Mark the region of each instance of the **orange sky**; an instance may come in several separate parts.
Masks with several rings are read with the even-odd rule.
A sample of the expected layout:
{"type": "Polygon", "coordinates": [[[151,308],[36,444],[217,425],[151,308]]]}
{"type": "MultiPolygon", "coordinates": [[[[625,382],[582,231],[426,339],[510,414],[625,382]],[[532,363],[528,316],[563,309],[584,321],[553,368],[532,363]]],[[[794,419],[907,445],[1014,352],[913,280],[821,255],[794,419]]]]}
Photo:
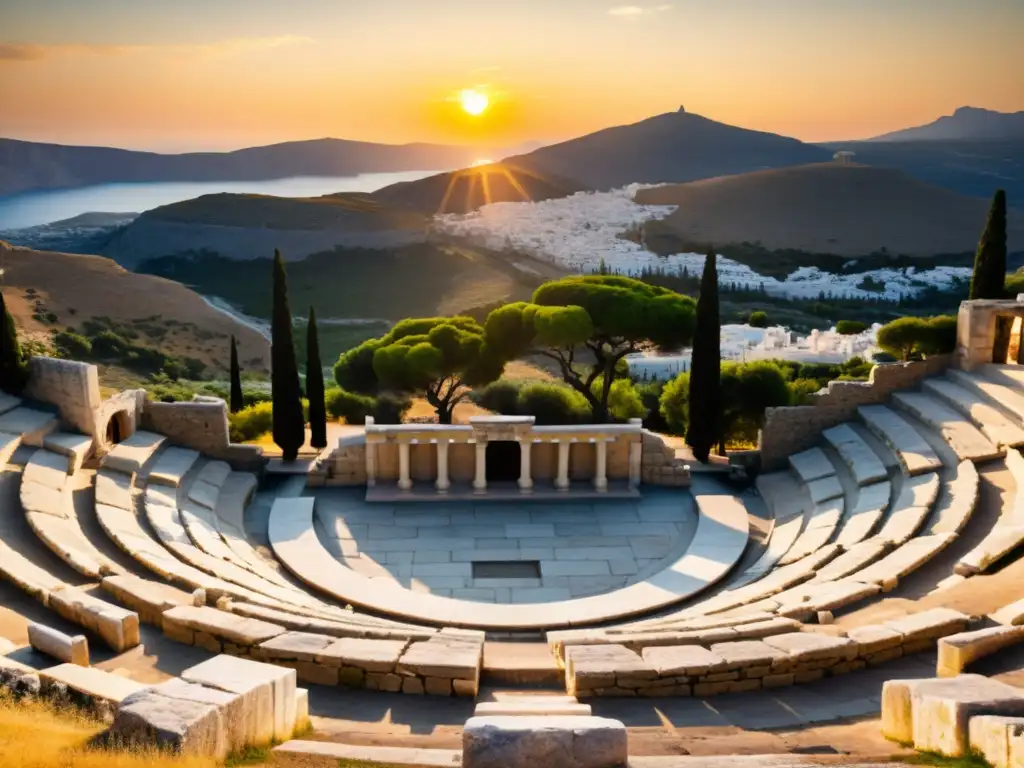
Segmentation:
{"type": "Polygon", "coordinates": [[[179,0],[173,4],[131,0],[0,0],[0,136],[78,144],[98,144],[169,151],[227,148],[326,136],[388,142],[427,141],[502,146],[529,140],[555,141],[685,106],[689,110],[724,122],[813,140],[860,138],[929,121],[964,104],[1014,112],[1024,106],[1024,2],[1015,0],[699,0],[631,5],[595,0],[288,0],[179,0]],[[487,91],[493,106],[478,118],[459,109],[457,93],[473,86],[487,91]]]}

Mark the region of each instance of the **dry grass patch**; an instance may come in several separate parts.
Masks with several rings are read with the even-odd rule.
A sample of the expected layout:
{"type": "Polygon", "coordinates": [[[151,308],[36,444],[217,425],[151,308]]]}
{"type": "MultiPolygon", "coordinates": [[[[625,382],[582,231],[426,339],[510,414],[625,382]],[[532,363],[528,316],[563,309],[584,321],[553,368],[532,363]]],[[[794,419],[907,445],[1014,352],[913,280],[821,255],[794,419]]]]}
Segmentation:
{"type": "Polygon", "coordinates": [[[103,724],[72,709],[58,709],[46,703],[24,700],[17,702],[0,693],[0,765],[4,768],[213,768],[218,764],[210,758],[184,757],[143,749],[117,750],[91,746],[91,742],[106,729],[103,724]]]}

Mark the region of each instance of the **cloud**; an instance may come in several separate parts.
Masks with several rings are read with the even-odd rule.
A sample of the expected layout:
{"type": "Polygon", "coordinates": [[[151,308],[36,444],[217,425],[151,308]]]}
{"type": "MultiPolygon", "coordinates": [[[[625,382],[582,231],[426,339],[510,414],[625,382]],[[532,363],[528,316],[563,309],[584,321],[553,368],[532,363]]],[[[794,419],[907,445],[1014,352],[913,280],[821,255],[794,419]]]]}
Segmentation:
{"type": "Polygon", "coordinates": [[[312,38],[294,35],[285,35],[276,37],[256,38],[233,38],[202,44],[133,45],[52,44],[46,45],[23,43],[0,43],[0,62],[29,62],[61,57],[86,56],[112,56],[151,53],[167,55],[195,55],[217,57],[225,57],[291,46],[311,44],[315,42],[312,38]]]}
{"type": "Polygon", "coordinates": [[[638,6],[634,5],[616,6],[609,9],[608,13],[613,16],[627,18],[634,18],[663,12],[671,10],[673,6],[668,4],[653,6],[638,6]]]}

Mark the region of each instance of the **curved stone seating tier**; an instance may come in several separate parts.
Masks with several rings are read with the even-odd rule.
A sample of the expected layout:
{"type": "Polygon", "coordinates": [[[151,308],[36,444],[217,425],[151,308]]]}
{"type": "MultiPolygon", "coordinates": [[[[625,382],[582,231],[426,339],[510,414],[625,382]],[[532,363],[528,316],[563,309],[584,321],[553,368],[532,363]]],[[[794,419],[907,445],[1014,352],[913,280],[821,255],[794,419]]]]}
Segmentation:
{"type": "Polygon", "coordinates": [[[976,507],[980,486],[980,478],[973,462],[965,460],[961,462],[950,474],[943,486],[940,497],[930,521],[923,530],[926,535],[949,533],[958,533],[965,527],[976,507]]]}
{"type": "Polygon", "coordinates": [[[822,431],[822,438],[834,448],[854,478],[858,485],[865,485],[887,479],[887,471],[878,456],[859,434],[847,422],[822,431]]]}
{"type": "Polygon", "coordinates": [[[188,500],[212,510],[215,509],[221,486],[231,472],[229,465],[221,461],[210,461],[203,466],[195,480],[188,489],[188,500]]]}
{"type": "Polygon", "coordinates": [[[875,537],[889,542],[898,546],[913,537],[922,526],[931,512],[937,498],[940,486],[940,480],[937,472],[904,479],[903,488],[875,537]]]}
{"type": "Polygon", "coordinates": [[[960,460],[985,461],[1001,457],[1003,452],[991,441],[967,418],[940,400],[928,394],[917,392],[895,392],[892,397],[894,404],[934,430],[953,450],[960,460]]]}
{"type": "Polygon", "coordinates": [[[993,444],[1003,447],[1019,447],[1024,445],[1024,429],[1009,418],[986,397],[946,378],[926,378],[922,383],[922,390],[945,402],[969,419],[993,444]]]}
{"type": "Polygon", "coordinates": [[[102,468],[130,475],[138,473],[161,447],[167,438],[162,435],[140,430],[113,447],[102,460],[102,468]]]}
{"type": "Polygon", "coordinates": [[[523,629],[561,627],[610,620],[647,612],[690,598],[723,578],[736,565],[748,543],[749,523],[746,509],[738,499],[726,496],[697,496],[699,514],[697,530],[688,550],[673,564],[642,581],[610,593],[552,603],[501,605],[469,602],[428,594],[413,593],[388,580],[372,579],[352,571],[336,560],[321,544],[314,529],[313,498],[277,498],[269,517],[269,539],[279,561],[302,581],[341,600],[369,607],[387,614],[429,623],[495,629],[523,629]]]}
{"type": "Polygon", "coordinates": [[[8,394],[5,392],[0,392],[0,415],[8,412],[21,405],[21,399],[13,395],[8,394]]]}
{"type": "Polygon", "coordinates": [[[819,505],[825,502],[842,497],[844,493],[843,487],[839,480],[835,475],[825,477],[814,480],[806,484],[812,502],[819,505]]]}
{"type": "Polygon", "coordinates": [[[790,456],[789,461],[790,467],[805,484],[835,474],[835,468],[832,463],[821,449],[816,447],[790,456]]]}
{"type": "Polygon", "coordinates": [[[21,444],[21,434],[12,434],[0,432],[0,467],[5,467],[9,463],[15,452],[21,444]]]}
{"type": "Polygon", "coordinates": [[[963,631],[968,623],[968,617],[956,611],[940,608],[849,631],[846,637],[807,631],[771,635],[759,640],[741,640],[644,647],[640,654],[621,644],[591,645],[582,644],[565,646],[563,660],[567,693],[580,697],[613,696],[708,696],[792,685],[847,673],[932,647],[940,637],[963,631]]]}
{"type": "Polygon", "coordinates": [[[1024,458],[1016,449],[1009,449],[1006,456],[1006,464],[1014,479],[1016,490],[1011,508],[1004,513],[981,542],[973,549],[961,558],[955,567],[955,572],[961,575],[969,576],[984,570],[1024,543],[1024,458]]]}
{"type": "Polygon", "coordinates": [[[890,503],[892,486],[889,480],[859,487],[856,504],[845,515],[834,541],[845,548],[849,548],[867,539],[878,524],[890,503]]]}
{"type": "Polygon", "coordinates": [[[23,471],[20,498],[27,522],[40,540],[53,552],[76,571],[90,578],[98,579],[104,576],[123,572],[123,568],[100,552],[89,540],[82,529],[75,510],[72,495],[74,482],[85,482],[81,477],[69,478],[67,471],[72,458],[41,449],[33,453],[23,471]]]}
{"type": "Polygon", "coordinates": [[[200,454],[194,450],[171,446],[159,452],[154,463],[147,473],[146,478],[147,484],[165,485],[177,488],[181,485],[185,477],[200,458],[200,454]]]}
{"type": "Polygon", "coordinates": [[[804,523],[803,516],[794,516],[782,522],[776,521],[767,545],[761,556],[741,574],[729,584],[731,588],[741,587],[762,578],[772,571],[784,556],[793,546],[799,537],[804,523]]]}
{"type": "Polygon", "coordinates": [[[997,405],[1016,417],[1018,423],[1024,422],[1024,395],[1020,390],[1009,384],[995,381],[987,377],[980,372],[968,372],[949,368],[946,372],[946,378],[953,383],[984,399],[988,403],[997,405]]]}
{"type": "Polygon", "coordinates": [[[0,414],[0,433],[20,436],[20,443],[34,447],[42,447],[46,436],[58,428],[58,417],[52,413],[19,405],[0,414]]]}
{"type": "Polygon", "coordinates": [[[859,406],[858,414],[869,430],[894,451],[905,469],[910,476],[938,469],[943,464],[929,443],[913,426],[891,409],[883,405],[859,406]]]}
{"type": "Polygon", "coordinates": [[[788,565],[802,559],[824,547],[832,538],[843,516],[845,508],[845,502],[843,498],[838,498],[820,505],[815,505],[810,515],[805,519],[803,529],[791,547],[779,561],[779,565],[788,565]]]}

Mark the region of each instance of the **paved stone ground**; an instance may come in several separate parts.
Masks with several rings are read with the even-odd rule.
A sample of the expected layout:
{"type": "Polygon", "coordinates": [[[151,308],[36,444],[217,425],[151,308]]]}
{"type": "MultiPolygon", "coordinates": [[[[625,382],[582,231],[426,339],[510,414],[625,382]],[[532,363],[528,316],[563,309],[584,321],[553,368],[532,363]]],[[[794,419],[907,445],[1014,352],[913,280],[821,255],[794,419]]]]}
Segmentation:
{"type": "MultiPolygon", "coordinates": [[[[412,590],[477,601],[512,603],[545,602],[607,592],[646,577],[686,550],[695,532],[697,519],[691,492],[677,489],[645,489],[642,498],[577,502],[448,502],[444,501],[394,504],[365,502],[363,489],[327,489],[315,493],[319,536],[326,547],[347,566],[369,577],[395,580],[412,590]],[[539,561],[541,578],[473,578],[473,563],[484,561],[539,561]]],[[[253,514],[255,527],[260,526],[260,507],[270,503],[269,495],[259,494],[253,514]]]]}

